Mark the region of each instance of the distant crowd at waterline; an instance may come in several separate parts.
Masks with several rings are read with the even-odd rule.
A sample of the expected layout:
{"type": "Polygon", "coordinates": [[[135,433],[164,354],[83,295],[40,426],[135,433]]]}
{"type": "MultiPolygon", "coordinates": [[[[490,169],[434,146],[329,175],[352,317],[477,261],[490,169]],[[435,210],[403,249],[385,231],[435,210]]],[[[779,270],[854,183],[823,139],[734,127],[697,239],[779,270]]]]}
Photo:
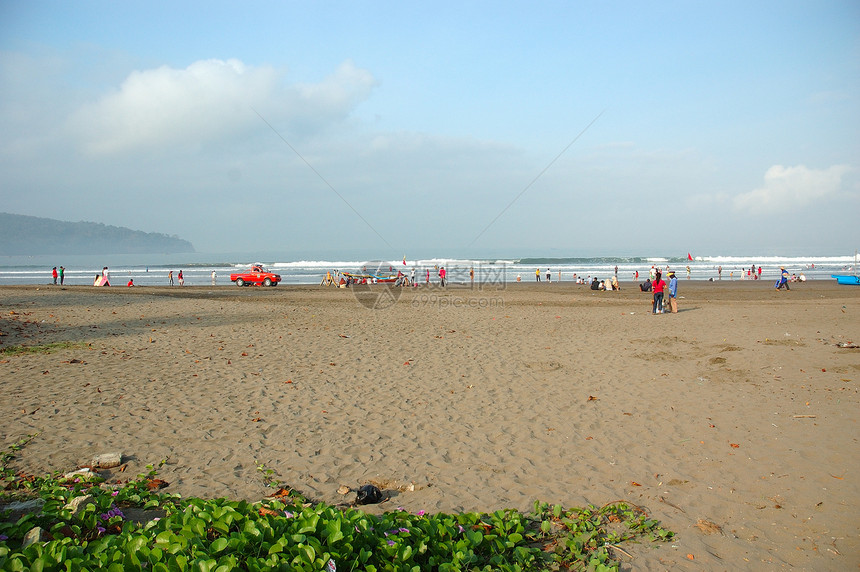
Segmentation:
{"type": "MultiPolygon", "coordinates": [[[[435,265],[431,267],[401,269],[390,265],[384,281],[374,274],[363,279],[363,283],[389,282],[401,286],[437,285],[442,286],[451,283],[458,285],[474,285],[477,273],[479,285],[501,285],[507,280],[494,269],[490,271],[495,274],[488,279],[486,267],[457,267],[447,271],[444,266],[435,265]]],[[[622,281],[633,281],[641,290],[650,291],[649,285],[653,283],[656,271],[661,271],[666,277],[672,270],[668,264],[664,268],[652,265],[645,275],[645,281],[640,283],[640,270],[634,270],[621,277],[617,264],[602,276],[548,268],[535,268],[535,282],[549,284],[567,282],[588,286],[594,290],[620,290],[622,281]]],[[[147,267],[143,272],[145,276],[144,285],[183,286],[187,285],[210,286],[233,284],[229,279],[219,278],[219,274],[213,269],[205,274],[200,271],[194,272],[194,282],[187,282],[186,270],[167,270],[161,280],[147,267]]],[[[768,274],[762,267],[754,264],[748,267],[723,271],[722,266],[715,266],[709,281],[732,280],[759,280],[768,274]]],[[[123,271],[129,277],[111,282],[111,271],[106,265],[92,280],[92,286],[108,286],[122,284],[129,287],[138,286],[130,270],[123,271]]],[[[333,270],[323,274],[320,283],[347,287],[359,281],[354,274],[333,270]]],[[[51,269],[51,279],[53,285],[66,285],[68,272],[63,265],[51,269]]],[[[802,282],[807,280],[805,273],[802,271],[788,274],[787,282],[802,282]]],[[[688,265],[676,272],[690,280],[693,269],[688,265]]],[[[523,272],[517,272],[515,276],[508,274],[507,281],[524,282],[523,272]]],[[[776,280],[780,280],[785,272],[783,265],[777,272],[776,280]]],[[[812,264],[806,267],[814,270],[816,265],[812,264]]],[[[80,277],[73,283],[80,285],[80,277]]],[[[138,278],[143,277],[137,269],[138,278]]]]}
{"type": "MultiPolygon", "coordinates": [[[[105,266],[100,273],[95,274],[92,285],[97,287],[104,286],[111,287],[109,267],[105,266]]],[[[174,281],[174,270],[169,270],[167,274],[167,285],[172,286],[178,284],[180,287],[185,285],[184,272],[180,269],[176,276],[176,281],[174,281]]],[[[53,285],[64,285],[65,275],[65,268],[61,265],[59,268],[53,267],[51,274],[52,275],[53,285]]],[[[211,273],[211,284],[216,285],[217,273],[213,270],[211,273]]],[[[133,277],[129,279],[125,286],[130,287],[135,286],[133,277]]]]}

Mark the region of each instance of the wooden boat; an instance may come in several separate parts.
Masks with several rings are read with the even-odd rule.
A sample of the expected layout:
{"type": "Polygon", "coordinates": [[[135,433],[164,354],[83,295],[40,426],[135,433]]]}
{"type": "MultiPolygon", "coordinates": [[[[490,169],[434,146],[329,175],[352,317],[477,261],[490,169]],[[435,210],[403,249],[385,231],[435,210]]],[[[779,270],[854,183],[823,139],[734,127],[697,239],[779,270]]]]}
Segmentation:
{"type": "MultiPolygon", "coordinates": [[[[362,284],[393,283],[397,281],[399,277],[396,275],[370,274],[347,273],[345,272],[341,274],[348,278],[350,278],[353,283],[362,284]]],[[[405,277],[405,275],[401,275],[401,277],[405,277]]]]}

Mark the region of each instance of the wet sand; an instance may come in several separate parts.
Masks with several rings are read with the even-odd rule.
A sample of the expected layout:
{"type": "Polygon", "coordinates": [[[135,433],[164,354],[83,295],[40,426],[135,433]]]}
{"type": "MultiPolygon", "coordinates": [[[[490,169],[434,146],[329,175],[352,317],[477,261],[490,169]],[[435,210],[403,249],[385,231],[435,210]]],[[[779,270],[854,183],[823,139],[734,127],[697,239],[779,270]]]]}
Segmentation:
{"type": "Polygon", "coordinates": [[[166,458],[160,476],[171,484],[165,491],[195,496],[258,499],[268,493],[258,463],[275,470],[279,479],[313,498],[336,504],[352,498],[337,494],[338,486],[375,482],[391,491],[392,500],[367,510],[488,511],[508,507],[529,511],[536,500],[567,505],[604,504],[621,498],[644,507],[679,535],[669,545],[625,547],[624,567],[637,570],[856,569],[860,561],[860,456],[858,437],[860,349],[838,347],[841,342],[860,344],[860,289],[819,281],[795,285],[790,292],[775,292],[770,281],[692,282],[680,280],[680,313],[651,316],[650,297],[624,281],[620,292],[596,292],[571,284],[512,284],[503,289],[404,289],[394,298],[333,288],[0,287],[0,343],[3,347],[73,341],[77,345],[48,354],[0,355],[0,435],[5,446],[37,432],[14,466],[34,473],[73,469],[100,452],[122,451],[132,475],[166,458]],[[388,307],[371,311],[360,302],[388,307]]]}

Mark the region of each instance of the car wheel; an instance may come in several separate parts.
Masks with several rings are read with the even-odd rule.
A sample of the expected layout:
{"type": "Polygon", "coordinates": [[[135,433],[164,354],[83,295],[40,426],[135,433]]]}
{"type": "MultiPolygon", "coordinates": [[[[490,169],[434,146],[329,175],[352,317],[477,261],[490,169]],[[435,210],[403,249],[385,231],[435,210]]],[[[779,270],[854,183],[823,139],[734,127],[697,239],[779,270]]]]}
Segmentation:
{"type": "Polygon", "coordinates": [[[241,278],[237,278],[235,282],[237,286],[241,287],[244,286],[245,283],[243,279],[241,278]]]}
{"type": "Polygon", "coordinates": [[[268,287],[272,285],[272,283],[271,279],[267,277],[268,278],[265,278],[263,282],[263,286],[268,287]]]}

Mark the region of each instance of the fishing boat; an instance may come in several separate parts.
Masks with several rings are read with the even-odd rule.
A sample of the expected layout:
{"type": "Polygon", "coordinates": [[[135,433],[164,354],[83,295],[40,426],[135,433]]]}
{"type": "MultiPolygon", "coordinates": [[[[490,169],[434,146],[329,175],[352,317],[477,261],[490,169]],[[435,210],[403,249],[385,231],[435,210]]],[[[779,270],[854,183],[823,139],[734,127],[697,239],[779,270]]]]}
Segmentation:
{"type": "Polygon", "coordinates": [[[857,264],[858,260],[858,251],[855,250],[854,264],[853,267],[854,274],[834,274],[830,276],[836,279],[838,284],[847,285],[860,285],[860,275],[858,275],[858,268],[857,264]]]}
{"type": "Polygon", "coordinates": [[[364,284],[387,283],[396,283],[399,278],[405,278],[405,275],[387,275],[374,273],[368,274],[348,273],[343,271],[342,275],[350,279],[353,283],[364,284]]]}

